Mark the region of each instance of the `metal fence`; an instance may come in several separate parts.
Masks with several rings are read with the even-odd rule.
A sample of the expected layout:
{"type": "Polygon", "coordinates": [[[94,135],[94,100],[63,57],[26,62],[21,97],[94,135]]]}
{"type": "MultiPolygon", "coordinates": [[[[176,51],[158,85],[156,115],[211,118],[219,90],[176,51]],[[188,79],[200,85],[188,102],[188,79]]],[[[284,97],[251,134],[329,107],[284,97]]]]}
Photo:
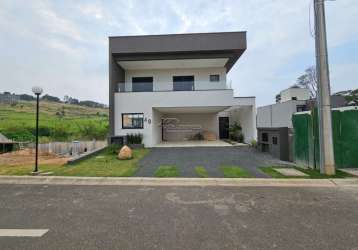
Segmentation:
{"type": "MultiPolygon", "coordinates": [[[[334,150],[335,162],[337,168],[347,168],[358,167],[358,107],[345,107],[343,108],[332,109],[332,119],[334,150]]],[[[317,109],[312,112],[303,112],[294,114],[292,118],[295,136],[294,143],[294,150],[295,162],[300,165],[308,166],[312,168],[319,168],[319,160],[320,156],[319,151],[319,135],[317,109]]]]}

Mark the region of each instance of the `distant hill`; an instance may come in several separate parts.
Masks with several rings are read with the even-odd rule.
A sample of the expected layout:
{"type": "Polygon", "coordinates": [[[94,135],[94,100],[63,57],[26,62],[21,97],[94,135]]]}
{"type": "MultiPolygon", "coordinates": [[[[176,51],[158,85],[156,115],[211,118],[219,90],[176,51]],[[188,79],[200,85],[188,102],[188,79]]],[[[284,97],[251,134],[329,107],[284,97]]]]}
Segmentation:
{"type": "Polygon", "coordinates": [[[346,101],[348,106],[358,106],[358,89],[354,89],[356,90],[351,90],[341,91],[334,94],[335,95],[343,96],[344,97],[346,101]]]}
{"type": "MultiPolygon", "coordinates": [[[[104,139],[107,137],[108,125],[108,108],[89,107],[82,105],[50,101],[44,99],[40,103],[40,119],[39,126],[40,140],[44,142],[47,141],[64,141],[88,139],[104,139]]],[[[19,100],[11,103],[0,103],[0,132],[10,139],[18,141],[33,141],[35,134],[35,117],[36,101],[27,101],[19,100]]]]}
{"type": "MultiPolygon", "coordinates": [[[[96,108],[107,108],[108,106],[104,104],[89,100],[87,100],[81,101],[75,98],[68,96],[69,95],[64,96],[63,100],[62,101],[59,97],[48,95],[50,94],[46,94],[41,96],[41,100],[51,102],[70,104],[72,104],[89,107],[96,108]]],[[[0,103],[7,103],[11,102],[12,103],[18,101],[34,101],[35,99],[36,98],[32,95],[24,94],[18,94],[7,92],[2,92],[4,93],[0,93],[0,103]]]]}

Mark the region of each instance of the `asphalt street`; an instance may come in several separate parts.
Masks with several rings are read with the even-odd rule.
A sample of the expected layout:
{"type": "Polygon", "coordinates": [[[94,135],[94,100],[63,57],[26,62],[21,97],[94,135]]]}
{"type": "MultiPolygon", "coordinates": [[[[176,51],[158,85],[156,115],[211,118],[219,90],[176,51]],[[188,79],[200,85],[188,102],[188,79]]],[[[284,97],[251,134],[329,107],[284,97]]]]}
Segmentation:
{"type": "Polygon", "coordinates": [[[0,229],[49,229],[40,237],[0,237],[0,249],[147,249],[337,249],[358,249],[358,189],[354,187],[203,187],[92,186],[50,185],[14,185],[0,184],[0,229]]]}

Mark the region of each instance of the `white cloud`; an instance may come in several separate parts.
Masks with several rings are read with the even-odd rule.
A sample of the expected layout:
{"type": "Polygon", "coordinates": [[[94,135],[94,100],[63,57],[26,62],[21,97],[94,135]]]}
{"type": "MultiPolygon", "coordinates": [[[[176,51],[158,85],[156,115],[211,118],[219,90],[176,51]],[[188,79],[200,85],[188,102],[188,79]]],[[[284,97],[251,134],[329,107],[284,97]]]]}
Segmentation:
{"type": "Polygon", "coordinates": [[[99,20],[103,18],[104,14],[103,13],[102,6],[98,5],[100,4],[92,3],[88,3],[84,4],[79,4],[79,9],[83,14],[91,16],[95,18],[95,19],[99,19],[99,20]]]}
{"type": "MultiPolygon", "coordinates": [[[[293,83],[300,73],[307,67],[314,63],[314,41],[309,32],[309,4],[312,0],[289,1],[285,0],[220,0],[214,1],[198,0],[194,1],[124,0],[114,2],[94,1],[78,1],[74,3],[68,0],[60,1],[28,1],[0,1],[0,32],[7,35],[1,37],[0,46],[2,54],[0,58],[0,68],[5,84],[0,85],[5,90],[21,92],[36,83],[43,83],[52,94],[61,96],[67,94],[84,99],[92,99],[104,102],[108,101],[107,55],[108,45],[107,35],[116,35],[224,31],[247,30],[248,49],[229,73],[229,77],[232,81],[237,95],[247,96],[256,95],[258,105],[273,103],[275,94],[293,83]],[[22,73],[12,72],[14,68],[20,69],[22,73]]],[[[328,41],[330,51],[349,43],[358,45],[358,30],[354,26],[358,21],[358,7],[355,0],[341,0],[332,2],[326,1],[328,41]]],[[[332,90],[340,90],[357,87],[355,81],[356,77],[358,56],[352,56],[349,61],[331,59],[332,90]]]]}

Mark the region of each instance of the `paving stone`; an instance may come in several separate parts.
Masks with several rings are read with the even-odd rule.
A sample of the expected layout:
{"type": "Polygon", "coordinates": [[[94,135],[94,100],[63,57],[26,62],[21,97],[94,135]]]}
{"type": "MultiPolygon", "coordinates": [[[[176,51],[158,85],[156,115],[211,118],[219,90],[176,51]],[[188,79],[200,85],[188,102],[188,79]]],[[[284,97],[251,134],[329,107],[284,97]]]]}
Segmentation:
{"type": "Polygon", "coordinates": [[[356,176],[358,176],[358,168],[352,168],[348,169],[338,169],[346,173],[356,176]]]}
{"type": "Polygon", "coordinates": [[[292,168],[274,168],[274,170],[282,174],[282,175],[294,177],[308,177],[308,175],[296,169],[292,168]]]}

